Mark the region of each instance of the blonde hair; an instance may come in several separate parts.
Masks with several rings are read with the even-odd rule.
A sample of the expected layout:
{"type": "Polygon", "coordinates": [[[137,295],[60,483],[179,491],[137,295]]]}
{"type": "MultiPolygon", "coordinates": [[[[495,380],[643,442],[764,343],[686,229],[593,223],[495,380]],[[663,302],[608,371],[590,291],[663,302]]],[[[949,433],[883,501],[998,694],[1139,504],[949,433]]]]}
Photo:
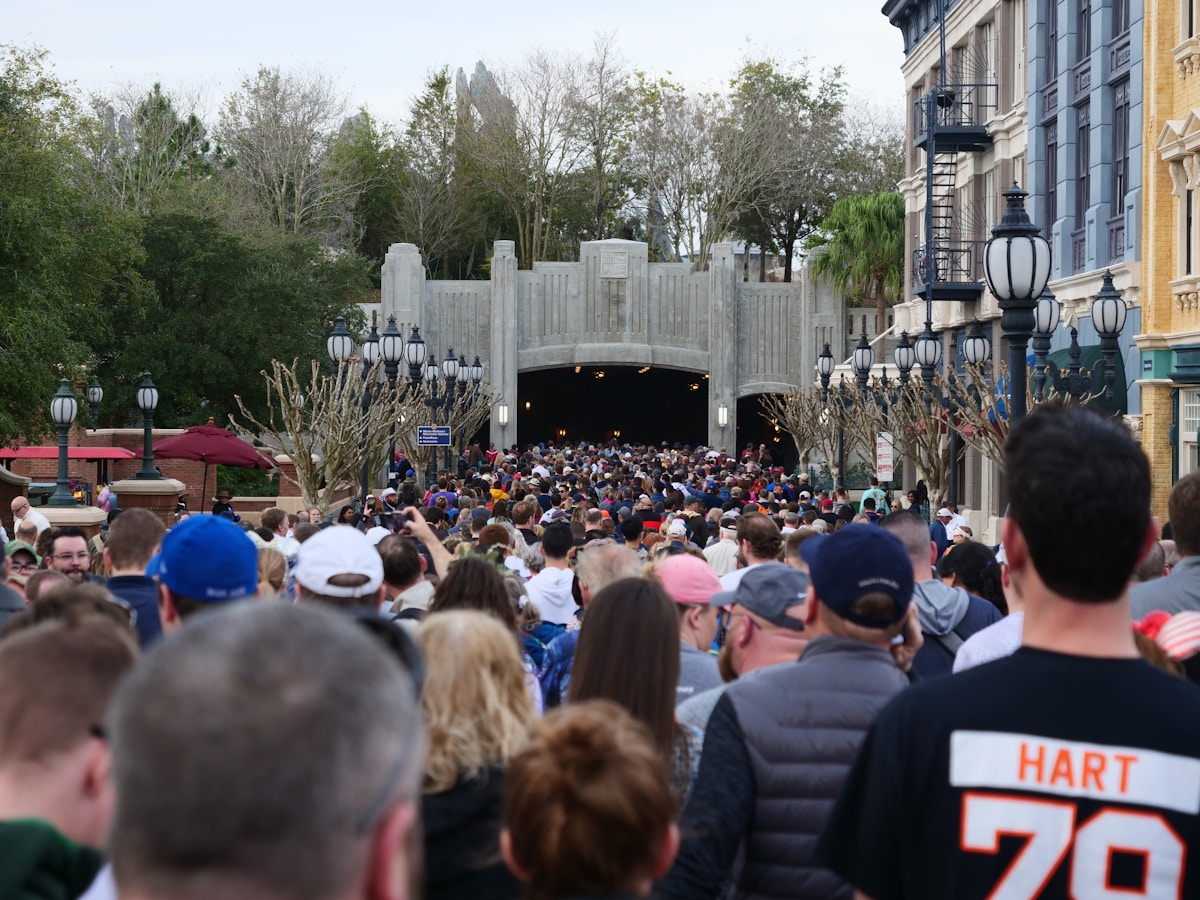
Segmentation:
{"type": "Polygon", "coordinates": [[[260,595],[277,594],[282,590],[287,570],[287,561],[283,553],[272,547],[265,546],[258,549],[258,579],[260,591],[260,595]]]}
{"type": "Polygon", "coordinates": [[[417,630],[416,639],[427,667],[420,699],[428,731],[428,751],[425,770],[424,793],[437,793],[451,788],[460,778],[473,778],[492,765],[505,764],[526,745],[528,727],[535,717],[532,702],[525,684],[525,670],[513,632],[496,618],[480,611],[452,610],[428,616],[417,630]]]}

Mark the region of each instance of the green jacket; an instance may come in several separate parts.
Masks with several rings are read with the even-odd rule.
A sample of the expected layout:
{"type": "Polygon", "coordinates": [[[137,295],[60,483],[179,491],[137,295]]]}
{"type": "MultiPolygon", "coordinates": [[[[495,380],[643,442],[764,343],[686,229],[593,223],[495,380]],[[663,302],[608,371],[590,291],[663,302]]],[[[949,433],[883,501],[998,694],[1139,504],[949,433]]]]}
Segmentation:
{"type": "Polygon", "coordinates": [[[49,824],[39,820],[27,819],[0,822],[0,898],[7,900],[73,900],[83,894],[91,884],[103,863],[102,854],[90,848],[79,846],[61,834],[49,824]]]}

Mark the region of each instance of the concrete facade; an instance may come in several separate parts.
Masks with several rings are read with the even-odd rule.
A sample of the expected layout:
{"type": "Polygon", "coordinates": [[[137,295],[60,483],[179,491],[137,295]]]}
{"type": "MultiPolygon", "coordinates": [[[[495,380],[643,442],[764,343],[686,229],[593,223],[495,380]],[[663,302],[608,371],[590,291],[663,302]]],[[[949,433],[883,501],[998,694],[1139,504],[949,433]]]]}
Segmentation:
{"type": "MultiPolygon", "coordinates": [[[[383,265],[380,317],[394,315],[406,338],[416,324],[432,353],[451,347],[455,355],[479,356],[485,367],[484,379],[509,403],[509,425],[502,432],[495,409],[490,423],[493,440],[509,445],[521,442],[520,413],[515,403],[519,373],[587,365],[651,366],[709,374],[708,444],[725,445],[736,432],[737,399],[751,395],[785,391],[814,383],[816,359],[827,341],[841,360],[847,353],[847,319],[834,292],[803,273],[796,283],[743,282],[732,244],[716,244],[708,271],[695,272],[688,263],[648,263],[647,244],[623,239],[581,243],[579,262],[535,262],[532,270],[518,270],[513,241],[496,241],[488,281],[428,281],[418,248],[411,244],[392,244],[383,265]],[[730,421],[723,436],[717,410],[724,401],[730,421]]],[[[546,435],[526,435],[527,440],[545,439],[546,435]]]]}

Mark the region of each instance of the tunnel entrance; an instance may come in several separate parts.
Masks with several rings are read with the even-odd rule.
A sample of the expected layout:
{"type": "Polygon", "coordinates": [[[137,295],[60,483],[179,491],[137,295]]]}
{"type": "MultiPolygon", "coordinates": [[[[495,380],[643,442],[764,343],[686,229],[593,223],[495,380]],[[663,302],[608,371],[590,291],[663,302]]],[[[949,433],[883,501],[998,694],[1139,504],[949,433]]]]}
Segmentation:
{"type": "Polygon", "coordinates": [[[762,395],[752,395],[739,398],[737,408],[737,444],[728,449],[739,457],[748,445],[756,454],[760,445],[765,445],[773,466],[782,466],[789,472],[795,468],[799,460],[793,440],[777,423],[765,417],[762,402],[762,395]]]}
{"type": "Polygon", "coordinates": [[[620,443],[660,445],[664,442],[694,445],[706,443],[708,428],[708,375],[648,366],[581,366],[519,373],[517,411],[522,446],[541,442],[606,443],[614,439],[620,443]]]}

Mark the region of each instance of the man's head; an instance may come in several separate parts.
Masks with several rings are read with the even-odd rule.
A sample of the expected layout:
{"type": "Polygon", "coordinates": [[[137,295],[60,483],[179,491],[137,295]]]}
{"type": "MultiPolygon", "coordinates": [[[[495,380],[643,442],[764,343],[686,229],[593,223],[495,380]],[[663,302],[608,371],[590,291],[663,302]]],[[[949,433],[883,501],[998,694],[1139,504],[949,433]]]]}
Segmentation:
{"type": "Polygon", "coordinates": [[[395,591],[399,592],[415,585],[423,578],[424,568],[423,562],[415,543],[412,539],[399,535],[391,535],[382,539],[376,546],[382,561],[384,582],[395,591]]]}
{"type": "Polygon", "coordinates": [[[573,544],[573,536],[569,524],[563,521],[555,521],[545,526],[541,543],[546,560],[565,560],[568,552],[573,544]]]}
{"type": "Polygon", "coordinates": [[[1006,447],[1005,470],[1009,479],[1010,507],[1002,535],[1013,580],[1019,581],[1021,564],[1027,555],[1043,584],[1058,596],[1081,602],[1109,602],[1123,596],[1133,570],[1157,535],[1151,532],[1149,463],[1139,444],[1119,422],[1085,408],[1041,406],[1011,431],[1006,447]],[[1088,539],[1065,540],[1064,536],[1084,537],[1088,539]]]}
{"type": "Polygon", "coordinates": [[[620,523],[619,528],[623,537],[627,544],[639,544],[644,530],[644,522],[642,518],[635,514],[623,518],[620,523]]]}
{"type": "Polygon", "coordinates": [[[830,536],[814,537],[800,545],[800,554],[809,567],[811,583],[810,600],[816,601],[808,613],[810,623],[820,616],[823,626],[833,633],[865,640],[881,641],[899,633],[910,604],[914,585],[912,565],[903,543],[889,531],[867,524],[845,526],[830,536]]]}
{"type": "Polygon", "coordinates": [[[351,528],[330,528],[322,531],[301,545],[297,558],[295,577],[300,600],[320,602],[339,608],[376,607],[382,598],[384,571],[380,554],[366,536],[351,528]]]}
{"type": "Polygon", "coordinates": [[[879,522],[882,528],[895,536],[902,543],[909,558],[914,573],[914,577],[918,582],[933,578],[932,567],[936,554],[936,546],[930,538],[929,529],[920,515],[914,510],[903,510],[889,514],[879,522]]]}
{"type": "Polygon", "coordinates": [[[940,507],[934,517],[945,526],[953,519],[954,515],[952,511],[947,507],[940,507]]]}
{"type": "Polygon", "coordinates": [[[218,490],[215,498],[217,502],[229,504],[232,498],[231,490],[224,488],[218,490]]]}
{"type": "Polygon", "coordinates": [[[109,619],[96,613],[43,622],[0,641],[0,718],[0,819],[35,816],[45,820],[74,841],[95,847],[103,846],[111,814],[113,797],[108,775],[110,760],[103,727],[109,704],[120,680],[137,658],[136,638],[109,619]]]}
{"type": "Polygon", "coordinates": [[[156,571],[160,584],[160,601],[164,630],[173,630],[186,618],[202,610],[254,596],[258,589],[258,562],[255,544],[244,531],[223,517],[207,515],[191,516],[172,528],[163,538],[156,571]]]}
{"type": "Polygon", "coordinates": [[[737,542],[748,563],[759,563],[778,560],[782,547],[782,536],[778,527],[767,515],[752,513],[738,516],[737,533],[737,542]]]}
{"type": "Polygon", "coordinates": [[[61,572],[74,582],[79,583],[85,580],[90,570],[91,557],[88,548],[86,535],[80,528],[73,526],[64,526],[53,531],[48,546],[48,554],[50,561],[47,567],[61,572]]]}
{"type": "Polygon", "coordinates": [[[407,896],[414,875],[413,826],[423,764],[422,724],[412,679],[382,642],[354,621],[313,605],[241,604],[220,615],[202,617],[159,645],[122,686],[109,719],[118,802],[109,844],[116,878],[121,890],[145,896],[279,897],[407,896]]]}
{"type": "Polygon", "coordinates": [[[621,579],[642,577],[642,563],[635,552],[627,546],[615,544],[603,544],[582,548],[577,556],[576,575],[585,608],[593,596],[609,584],[621,579]]]}
{"type": "Polygon", "coordinates": [[[18,518],[23,517],[30,510],[29,499],[22,494],[22,496],[12,498],[12,502],[10,505],[12,509],[12,518],[18,518]]]}
{"type": "Polygon", "coordinates": [[[747,571],[735,590],[717,594],[711,602],[726,607],[727,631],[718,662],[723,676],[728,680],[765,665],[798,658],[808,636],[806,632],[806,594],[809,584],[808,574],[780,563],[764,563],[747,571]]]}
{"type": "Polygon", "coordinates": [[[1200,556],[1200,470],[1196,470],[1180,478],[1171,489],[1168,499],[1168,515],[1174,534],[1177,549],[1181,556],[1200,556]]]}
{"type": "Polygon", "coordinates": [[[273,534],[281,536],[286,536],[289,522],[288,515],[283,509],[276,507],[270,507],[262,511],[261,518],[261,525],[273,534]]]}
{"type": "Polygon", "coordinates": [[[107,561],[114,572],[136,570],[137,574],[143,574],[148,563],[160,546],[166,531],[161,519],[145,508],[132,508],[117,517],[109,527],[104,552],[107,561]]]}
{"type": "Polygon", "coordinates": [[[5,554],[8,560],[10,574],[22,575],[27,577],[35,574],[41,561],[34,546],[20,540],[13,539],[5,547],[5,554]]]}

